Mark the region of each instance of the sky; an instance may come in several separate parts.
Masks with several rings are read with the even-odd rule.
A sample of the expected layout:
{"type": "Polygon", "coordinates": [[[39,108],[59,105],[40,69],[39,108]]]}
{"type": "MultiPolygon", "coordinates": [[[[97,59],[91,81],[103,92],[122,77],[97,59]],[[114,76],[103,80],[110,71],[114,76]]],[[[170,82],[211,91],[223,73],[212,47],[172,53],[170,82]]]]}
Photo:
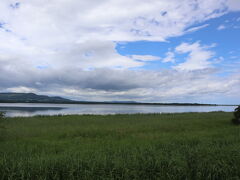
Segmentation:
{"type": "Polygon", "coordinates": [[[93,101],[127,101],[150,102],[170,102],[234,104],[240,104],[240,0],[113,0],[24,0],[20,1],[8,0],[0,0],[0,92],[13,92],[34,93],[53,96],[60,96],[76,100],[93,101]]]}

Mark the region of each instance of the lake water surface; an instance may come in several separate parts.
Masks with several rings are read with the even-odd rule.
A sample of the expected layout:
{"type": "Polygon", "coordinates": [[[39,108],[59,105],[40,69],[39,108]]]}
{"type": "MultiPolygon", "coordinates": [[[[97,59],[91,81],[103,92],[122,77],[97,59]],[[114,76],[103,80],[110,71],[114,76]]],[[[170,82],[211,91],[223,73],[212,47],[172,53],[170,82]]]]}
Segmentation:
{"type": "Polygon", "coordinates": [[[69,114],[123,114],[146,113],[171,113],[192,112],[202,112],[221,111],[232,112],[237,106],[177,106],[155,105],[137,105],[101,104],[53,104],[31,103],[0,103],[0,111],[6,112],[6,116],[10,117],[23,116],[48,115],[69,114]]]}

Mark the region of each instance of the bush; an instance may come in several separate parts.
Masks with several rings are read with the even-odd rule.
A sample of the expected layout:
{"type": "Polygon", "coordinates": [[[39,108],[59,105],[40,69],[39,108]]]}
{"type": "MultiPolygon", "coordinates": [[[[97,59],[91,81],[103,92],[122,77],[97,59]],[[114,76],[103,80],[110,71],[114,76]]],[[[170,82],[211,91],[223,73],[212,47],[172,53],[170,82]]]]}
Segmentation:
{"type": "Polygon", "coordinates": [[[234,118],[232,119],[232,123],[238,125],[240,125],[240,106],[239,106],[235,109],[234,114],[234,118]]]}
{"type": "Polygon", "coordinates": [[[1,120],[5,117],[5,113],[4,112],[0,112],[0,120],[1,120]]]}
{"type": "MultiPolygon", "coordinates": [[[[4,120],[5,114],[4,112],[0,112],[0,130],[6,128],[2,126],[1,125],[3,118],[4,120]]],[[[0,135],[1,135],[1,134],[0,133],[0,135]]]]}

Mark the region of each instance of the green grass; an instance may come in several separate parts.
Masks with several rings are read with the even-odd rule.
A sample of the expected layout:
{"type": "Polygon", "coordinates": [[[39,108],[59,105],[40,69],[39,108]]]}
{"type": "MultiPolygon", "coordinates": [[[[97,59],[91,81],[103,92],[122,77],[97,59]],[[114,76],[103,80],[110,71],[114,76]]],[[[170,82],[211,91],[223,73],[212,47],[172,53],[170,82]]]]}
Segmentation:
{"type": "Polygon", "coordinates": [[[0,179],[95,179],[172,179],[214,179],[218,180],[223,179],[240,179],[240,127],[231,124],[232,113],[218,112],[210,113],[153,114],[117,115],[96,116],[97,115],[37,117],[25,118],[7,118],[0,123],[3,128],[0,128],[0,179]]]}

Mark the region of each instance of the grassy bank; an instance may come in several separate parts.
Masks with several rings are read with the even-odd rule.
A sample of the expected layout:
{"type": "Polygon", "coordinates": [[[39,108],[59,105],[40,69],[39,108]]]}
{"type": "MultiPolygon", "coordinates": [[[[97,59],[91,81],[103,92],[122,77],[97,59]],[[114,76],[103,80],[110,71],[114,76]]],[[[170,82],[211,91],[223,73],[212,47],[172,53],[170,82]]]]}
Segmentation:
{"type": "Polygon", "coordinates": [[[240,175],[240,127],[234,126],[229,122],[232,117],[232,113],[216,112],[211,113],[154,114],[124,115],[113,115],[99,116],[95,115],[39,117],[23,118],[7,118],[1,123],[0,134],[0,179],[164,179],[239,179],[240,175]]]}

